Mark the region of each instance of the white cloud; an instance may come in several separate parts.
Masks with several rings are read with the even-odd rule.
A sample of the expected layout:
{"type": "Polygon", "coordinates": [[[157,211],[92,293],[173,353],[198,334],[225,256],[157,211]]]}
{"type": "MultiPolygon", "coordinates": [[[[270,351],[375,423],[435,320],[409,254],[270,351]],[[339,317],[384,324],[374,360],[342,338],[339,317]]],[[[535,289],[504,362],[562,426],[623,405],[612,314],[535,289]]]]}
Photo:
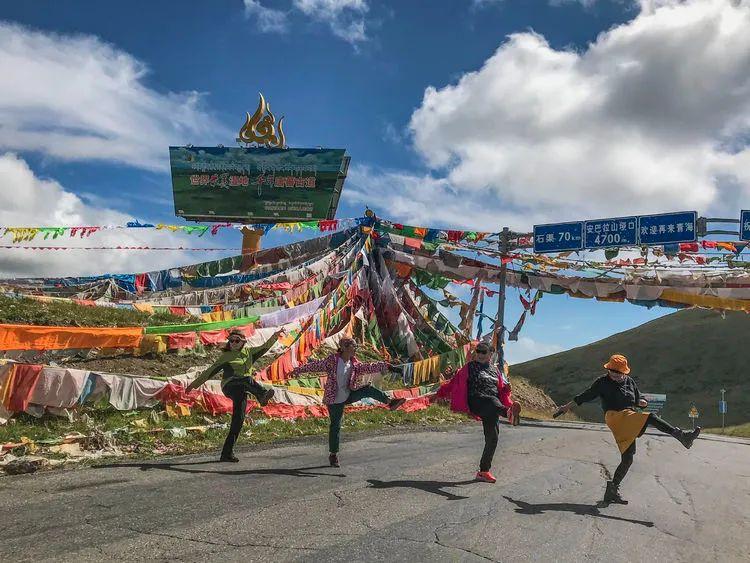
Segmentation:
{"type": "Polygon", "coordinates": [[[520,336],[518,341],[514,342],[507,342],[505,346],[505,357],[507,362],[511,365],[521,363],[560,352],[565,348],[556,344],[538,342],[528,337],[520,336]]]}
{"type": "MultiPolygon", "coordinates": [[[[589,8],[595,5],[595,4],[601,0],[548,0],[549,5],[554,6],[560,6],[566,4],[576,3],[581,4],[584,8],[589,8]]],[[[472,0],[473,6],[480,8],[492,5],[497,5],[505,3],[508,0],[472,0]]],[[[610,0],[617,3],[628,3],[637,2],[637,0],[610,0]]],[[[650,0],[641,0],[645,2],[650,0]]]]}
{"type": "Polygon", "coordinates": [[[581,4],[584,8],[589,8],[595,5],[599,0],[549,0],[549,4],[552,6],[560,6],[565,4],[576,3],[581,4]]]}
{"type": "MultiPolygon", "coordinates": [[[[66,190],[56,180],[37,177],[24,160],[11,152],[0,155],[0,226],[83,226],[124,224],[133,218],[106,207],[95,207],[86,203],[78,196],[66,190]]],[[[21,250],[0,248],[0,276],[44,276],[100,274],[107,272],[142,272],[200,261],[186,252],[119,251],[21,250]]],[[[64,238],[44,240],[40,234],[31,242],[13,244],[10,233],[0,239],[0,245],[25,246],[157,246],[167,247],[218,246],[207,241],[163,232],[140,230],[134,235],[131,230],[99,231],[87,238],[71,238],[66,234],[64,238]]]]}
{"type": "Polygon", "coordinates": [[[334,35],[352,44],[367,40],[364,16],[369,10],[369,6],[365,0],[293,0],[294,7],[313,19],[327,24],[334,35]]]}
{"type": "Polygon", "coordinates": [[[286,32],[288,29],[288,21],[287,14],[282,11],[265,7],[257,0],[244,0],[245,10],[246,17],[255,17],[259,30],[263,32],[286,32]]]}
{"type": "Polygon", "coordinates": [[[553,49],[541,35],[530,32],[511,35],[478,71],[465,73],[454,85],[427,88],[420,106],[409,121],[415,147],[431,172],[419,174],[353,168],[349,197],[381,205],[381,214],[425,223],[494,229],[502,223],[521,230],[539,222],[688,209],[734,216],[742,197],[750,197],[750,150],[746,147],[750,132],[750,0],[643,0],[642,10],[633,20],[608,30],[581,52],[553,49]]]}
{"type": "Polygon", "coordinates": [[[232,138],[232,133],[221,125],[201,108],[201,96],[198,92],[161,93],[147,87],[143,82],[148,70],[142,62],[93,36],[56,34],[36,31],[14,24],[0,23],[0,75],[4,79],[0,91],[0,150],[37,151],[64,160],[107,160],[147,169],[164,170],[168,167],[167,147],[171,144],[224,142],[232,138]]]}
{"type": "MultiPolygon", "coordinates": [[[[368,39],[366,28],[365,16],[369,10],[369,6],[366,0],[292,0],[292,9],[315,22],[326,25],[335,36],[346,41],[355,46],[368,39]]],[[[288,30],[289,24],[289,13],[263,6],[259,0],[244,0],[246,15],[255,17],[260,30],[264,32],[284,32],[288,30]]]]}
{"type": "MultiPolygon", "coordinates": [[[[510,208],[498,208],[494,194],[487,190],[473,193],[469,198],[446,179],[432,175],[419,176],[403,171],[378,169],[362,165],[353,165],[349,170],[342,197],[347,203],[368,205],[380,216],[387,218],[398,218],[407,224],[446,226],[463,225],[491,231],[498,231],[502,226],[517,223],[518,215],[510,208]]],[[[547,215],[531,211],[527,216],[541,222],[547,215]]]]}

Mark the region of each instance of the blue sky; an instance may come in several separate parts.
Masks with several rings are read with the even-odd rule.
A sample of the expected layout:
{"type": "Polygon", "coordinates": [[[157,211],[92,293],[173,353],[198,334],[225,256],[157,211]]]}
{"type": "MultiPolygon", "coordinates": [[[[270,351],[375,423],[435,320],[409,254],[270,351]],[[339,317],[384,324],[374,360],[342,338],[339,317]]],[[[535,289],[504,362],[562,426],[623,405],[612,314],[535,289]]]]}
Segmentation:
{"type": "MultiPolygon", "coordinates": [[[[750,155],[748,151],[750,4],[725,0],[436,0],[421,2],[358,0],[70,1],[4,2],[0,8],[0,70],[10,85],[0,97],[0,224],[101,224],[133,219],[181,224],[172,207],[167,145],[232,143],[246,111],[254,109],[261,90],[277,115],[284,115],[289,145],[345,147],[353,159],[338,217],[360,216],[365,202],[383,216],[411,224],[496,230],[505,224],[523,231],[536,222],[592,218],[692,208],[705,215],[749,207],[750,155]]],[[[508,354],[516,361],[590,342],[670,312],[547,295],[508,354]]],[[[93,255],[77,251],[50,257],[37,252],[0,250],[2,274],[47,274],[156,268],[196,259],[188,253],[93,255]]],[[[211,240],[190,239],[199,246],[239,246],[239,236],[226,234],[211,240]]],[[[514,324],[521,310],[515,289],[509,291],[508,324],[514,324]]],[[[299,238],[273,234],[263,242],[268,247],[299,238]]],[[[149,239],[186,244],[184,237],[149,239]]],[[[113,243],[107,234],[89,242],[113,243]]]]}

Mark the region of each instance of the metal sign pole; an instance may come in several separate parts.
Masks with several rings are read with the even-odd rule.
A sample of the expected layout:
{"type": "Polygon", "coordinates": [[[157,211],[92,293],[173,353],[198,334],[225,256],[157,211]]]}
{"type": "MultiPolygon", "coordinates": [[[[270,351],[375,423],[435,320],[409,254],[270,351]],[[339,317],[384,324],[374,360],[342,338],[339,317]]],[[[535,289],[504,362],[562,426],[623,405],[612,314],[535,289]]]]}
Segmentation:
{"type": "Polygon", "coordinates": [[[506,285],[507,265],[504,260],[509,250],[509,244],[510,232],[508,227],[504,227],[501,236],[499,243],[499,247],[501,254],[501,262],[499,278],[499,293],[498,308],[495,326],[495,340],[497,344],[497,358],[498,368],[502,374],[504,363],[504,319],[506,295],[506,285]]]}

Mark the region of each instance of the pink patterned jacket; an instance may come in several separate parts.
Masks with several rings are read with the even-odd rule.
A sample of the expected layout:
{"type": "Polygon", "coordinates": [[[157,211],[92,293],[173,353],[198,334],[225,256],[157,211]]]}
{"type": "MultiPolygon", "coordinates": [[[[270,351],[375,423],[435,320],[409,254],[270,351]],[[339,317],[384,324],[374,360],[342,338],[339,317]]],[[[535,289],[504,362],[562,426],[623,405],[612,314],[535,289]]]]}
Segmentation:
{"type": "MultiPolygon", "coordinates": [[[[315,372],[326,372],[327,378],[324,389],[323,403],[327,405],[334,403],[337,392],[337,370],[339,354],[335,353],[322,360],[309,362],[296,368],[290,373],[290,377],[294,377],[301,374],[315,372]]],[[[360,375],[372,373],[377,373],[388,368],[388,363],[382,362],[361,363],[355,358],[351,358],[352,368],[349,383],[350,388],[353,381],[357,380],[360,375]]]]}

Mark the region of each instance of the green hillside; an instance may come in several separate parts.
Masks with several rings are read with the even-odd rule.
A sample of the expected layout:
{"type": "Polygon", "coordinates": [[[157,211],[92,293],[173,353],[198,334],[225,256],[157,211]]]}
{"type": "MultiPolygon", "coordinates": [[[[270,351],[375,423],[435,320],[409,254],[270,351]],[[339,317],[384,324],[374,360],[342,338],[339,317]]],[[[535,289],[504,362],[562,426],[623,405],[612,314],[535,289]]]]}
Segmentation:
{"type": "MultiPolygon", "coordinates": [[[[523,377],[542,388],[559,404],[568,400],[604,372],[602,366],[611,354],[626,354],[631,366],[631,373],[642,392],[667,393],[667,401],[663,414],[665,418],[682,427],[689,426],[688,410],[693,402],[701,414],[697,422],[702,426],[721,426],[721,418],[717,410],[721,388],[726,389],[728,406],[726,425],[739,425],[750,421],[750,316],[744,313],[727,313],[726,318],[714,311],[692,309],[675,313],[588,345],[513,366],[512,375],[523,377]]],[[[575,410],[583,419],[601,421],[603,417],[597,402],[575,410]]]]}

